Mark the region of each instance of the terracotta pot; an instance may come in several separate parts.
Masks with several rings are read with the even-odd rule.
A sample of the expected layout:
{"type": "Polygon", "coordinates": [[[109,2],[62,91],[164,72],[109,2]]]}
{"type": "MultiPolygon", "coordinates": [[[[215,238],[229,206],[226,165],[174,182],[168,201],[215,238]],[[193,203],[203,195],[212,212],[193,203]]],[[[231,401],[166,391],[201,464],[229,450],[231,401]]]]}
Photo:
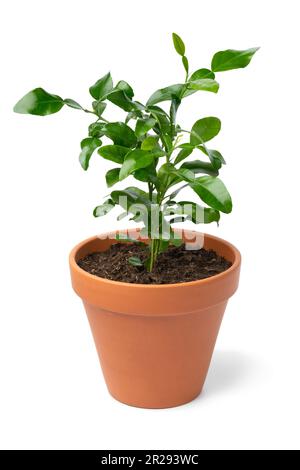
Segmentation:
{"type": "Polygon", "coordinates": [[[77,260],[92,252],[106,250],[116,240],[94,237],[84,241],[75,247],[70,254],[70,263],[72,282],[75,291],[83,300],[108,389],[112,396],[118,400],[129,405],[145,408],[164,408],[177,406],[193,400],[201,392],[208,370],[219,329],[228,299],[236,291],[238,284],[241,258],[237,249],[225,240],[205,234],[203,246],[207,249],[212,249],[232,262],[232,266],[225,272],[203,280],[182,283],[162,285],[152,285],[134,284],[112,281],[89,274],[77,266],[77,260]]]}

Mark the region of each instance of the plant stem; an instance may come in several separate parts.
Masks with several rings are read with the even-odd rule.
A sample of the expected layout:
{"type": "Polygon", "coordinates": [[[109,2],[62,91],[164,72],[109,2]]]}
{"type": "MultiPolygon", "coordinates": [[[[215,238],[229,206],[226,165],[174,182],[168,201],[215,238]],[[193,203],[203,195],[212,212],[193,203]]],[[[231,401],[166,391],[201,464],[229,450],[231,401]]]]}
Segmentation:
{"type": "Polygon", "coordinates": [[[150,258],[149,268],[149,272],[152,272],[154,266],[157,259],[159,253],[160,241],[159,239],[152,239],[150,243],[151,243],[150,258]]]}
{"type": "Polygon", "coordinates": [[[148,183],[149,198],[152,203],[152,199],[153,189],[152,183],[148,183]]]}
{"type": "Polygon", "coordinates": [[[107,120],[103,117],[101,116],[100,115],[99,120],[101,120],[106,123],[107,123],[111,122],[107,120]]]}

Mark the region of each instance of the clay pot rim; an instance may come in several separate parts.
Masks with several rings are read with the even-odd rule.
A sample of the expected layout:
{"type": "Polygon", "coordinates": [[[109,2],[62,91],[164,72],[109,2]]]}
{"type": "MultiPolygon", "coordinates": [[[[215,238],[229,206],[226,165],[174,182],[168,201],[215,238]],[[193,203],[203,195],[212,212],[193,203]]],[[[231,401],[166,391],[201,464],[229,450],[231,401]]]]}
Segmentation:
{"type": "MultiPolygon", "coordinates": [[[[218,279],[224,278],[239,267],[241,263],[241,255],[238,249],[228,241],[216,236],[202,232],[199,232],[191,230],[184,230],[184,232],[202,233],[205,237],[213,239],[228,247],[234,254],[234,260],[231,267],[221,273],[212,276],[204,279],[178,283],[158,284],[144,284],[116,281],[104,278],[91,274],[79,267],[76,261],[76,257],[78,252],[84,245],[100,238],[98,235],[87,238],[75,246],[70,253],[69,258],[70,266],[82,276],[92,280],[95,282],[109,284],[117,286],[125,286],[134,289],[140,288],[145,289],[166,289],[174,287],[193,286],[211,283],[218,279]]],[[[110,235],[118,232],[116,231],[105,232],[103,235],[110,235]]]]}

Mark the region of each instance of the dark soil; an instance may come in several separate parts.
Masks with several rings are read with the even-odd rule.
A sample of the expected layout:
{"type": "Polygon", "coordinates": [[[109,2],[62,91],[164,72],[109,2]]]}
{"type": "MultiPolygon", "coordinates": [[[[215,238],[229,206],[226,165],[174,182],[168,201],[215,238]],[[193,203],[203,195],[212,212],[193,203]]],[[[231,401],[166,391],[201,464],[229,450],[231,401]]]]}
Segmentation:
{"type": "Polygon", "coordinates": [[[167,251],[160,254],[152,272],[150,273],[142,266],[133,266],[127,262],[128,258],[133,256],[138,257],[144,262],[149,256],[149,250],[144,245],[122,244],[118,243],[111,246],[109,250],[102,252],[95,252],[86,256],[78,261],[78,265],[87,272],[96,276],[116,281],[131,283],[146,284],[166,284],[186,282],[207,278],[220,273],[228,269],[233,264],[217,254],[212,250],[186,250],[184,244],[179,247],[170,246],[167,251]]]}

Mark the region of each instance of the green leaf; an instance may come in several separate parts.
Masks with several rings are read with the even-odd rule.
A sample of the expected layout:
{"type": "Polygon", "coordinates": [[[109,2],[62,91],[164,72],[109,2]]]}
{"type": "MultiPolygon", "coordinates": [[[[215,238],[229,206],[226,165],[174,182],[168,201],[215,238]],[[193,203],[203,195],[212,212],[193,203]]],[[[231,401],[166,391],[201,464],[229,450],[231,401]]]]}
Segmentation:
{"type": "Polygon", "coordinates": [[[158,185],[160,190],[165,190],[176,177],[174,173],[176,169],[174,165],[172,163],[168,162],[162,165],[159,169],[157,175],[158,181],[158,185]]]}
{"type": "Polygon", "coordinates": [[[212,92],[217,93],[219,88],[219,84],[215,80],[207,78],[203,79],[198,79],[193,81],[189,81],[188,84],[188,89],[196,90],[200,90],[212,92]]]}
{"type": "MultiPolygon", "coordinates": [[[[125,232],[124,234],[121,230],[121,232],[115,234],[115,238],[117,241],[121,241],[125,243],[131,243],[129,244],[135,243],[139,244],[141,242],[137,242],[137,240],[133,238],[127,236],[125,232]]],[[[124,212],[117,217],[118,220],[120,220],[126,216],[128,216],[128,212],[124,212]],[[122,216],[124,217],[121,217],[122,216]]]]}
{"type": "MultiPolygon", "coordinates": [[[[212,81],[215,77],[215,75],[211,70],[204,68],[197,70],[190,76],[189,80],[193,82],[194,81],[205,79],[212,79],[212,81]]],[[[186,89],[183,95],[183,97],[186,97],[196,92],[198,90],[194,89],[189,88],[191,89],[186,89]]]]}
{"type": "Polygon", "coordinates": [[[92,104],[92,106],[96,114],[100,117],[103,113],[107,106],[105,102],[101,101],[94,101],[92,104]]]}
{"type": "Polygon", "coordinates": [[[77,102],[72,99],[67,98],[67,99],[64,100],[64,104],[65,104],[70,107],[74,109],[83,110],[84,112],[84,108],[77,102]]]}
{"type": "Polygon", "coordinates": [[[175,165],[179,163],[183,160],[190,156],[192,153],[194,149],[194,147],[190,148],[182,148],[176,157],[174,163],[175,165]]]}
{"type": "MultiPolygon", "coordinates": [[[[176,123],[176,119],[177,111],[181,103],[181,99],[180,99],[177,97],[173,97],[171,101],[170,110],[170,119],[171,123],[175,123],[176,123]]],[[[173,124],[173,126],[171,128],[171,134],[172,140],[176,134],[176,129],[175,124],[173,124]]],[[[172,142],[171,140],[170,145],[172,148],[172,142]]]]}
{"type": "Polygon", "coordinates": [[[182,164],[181,168],[185,168],[190,170],[191,171],[195,174],[200,173],[204,173],[213,176],[218,176],[218,169],[216,169],[211,163],[200,161],[202,160],[196,160],[192,161],[186,162],[182,164]]]}
{"type": "Polygon", "coordinates": [[[111,193],[111,197],[114,203],[120,205],[127,211],[130,207],[129,206],[136,204],[141,204],[151,208],[151,203],[149,199],[148,194],[140,189],[135,187],[129,187],[124,190],[116,190],[111,193]]]}
{"type": "Polygon", "coordinates": [[[100,100],[105,99],[107,95],[113,88],[113,83],[112,78],[110,73],[108,73],[101,78],[93,85],[89,88],[89,91],[92,97],[96,100],[100,100]]]}
{"type": "Polygon", "coordinates": [[[196,146],[189,143],[182,143],[184,144],[180,144],[178,147],[182,149],[193,150],[194,150],[196,146]]]}
{"type": "Polygon", "coordinates": [[[196,145],[201,144],[210,140],[216,136],[219,132],[221,128],[221,122],[218,118],[214,117],[207,117],[197,121],[193,126],[191,131],[190,142],[192,145],[196,145]]]}
{"type": "Polygon", "coordinates": [[[144,265],[143,264],[140,258],[135,256],[133,256],[128,258],[128,263],[134,266],[140,267],[144,265]]]}
{"type": "Polygon", "coordinates": [[[89,161],[94,151],[102,144],[100,140],[96,138],[89,137],[82,140],[80,146],[81,144],[81,152],[79,156],[79,160],[81,165],[84,170],[87,170],[89,166],[89,161]]]}
{"type": "Polygon", "coordinates": [[[131,186],[129,187],[127,187],[126,190],[127,192],[132,194],[140,202],[145,204],[146,205],[151,205],[151,204],[148,193],[137,187],[131,186]]]}
{"type": "Polygon", "coordinates": [[[89,136],[91,137],[95,137],[99,138],[103,136],[104,135],[103,128],[105,127],[105,123],[103,122],[95,122],[91,124],[90,124],[88,129],[89,131],[89,136]]]}
{"type": "Polygon", "coordinates": [[[112,161],[116,163],[123,164],[124,159],[130,150],[129,148],[117,145],[109,145],[101,147],[98,151],[99,155],[103,157],[105,159],[112,161]]]}
{"type": "Polygon", "coordinates": [[[137,143],[137,139],[132,129],[128,126],[122,122],[116,122],[112,123],[106,123],[102,130],[104,134],[114,142],[114,144],[119,145],[130,148],[134,147],[137,143]]]}
{"type": "Polygon", "coordinates": [[[186,56],[183,56],[182,58],[182,62],[185,70],[188,75],[189,72],[189,64],[188,60],[186,56]]]}
{"type": "Polygon", "coordinates": [[[135,149],[128,153],[125,158],[119,176],[121,181],[124,179],[136,170],[146,167],[152,163],[154,158],[154,153],[139,149],[135,149]]]}
{"type": "Polygon", "coordinates": [[[172,199],[173,199],[178,195],[180,191],[190,185],[187,183],[183,185],[167,196],[169,198],[168,203],[170,203],[172,199]]]}
{"type": "Polygon", "coordinates": [[[204,177],[197,178],[190,186],[202,200],[204,202],[208,205],[214,209],[218,210],[225,213],[230,213],[232,209],[232,201],[229,193],[226,187],[223,182],[219,179],[215,177],[209,176],[202,176],[204,177]]]}
{"type": "Polygon", "coordinates": [[[22,98],[18,101],[14,107],[14,112],[23,114],[27,114],[38,115],[43,116],[53,114],[59,111],[64,105],[64,100],[60,97],[58,95],[50,94],[41,88],[36,88],[28,93],[22,98]]]}
{"type": "Polygon", "coordinates": [[[171,244],[176,247],[178,247],[182,245],[184,243],[182,239],[177,238],[173,235],[170,239],[171,244]]]}
{"type": "MultiPolygon", "coordinates": [[[[134,94],[132,87],[126,82],[122,80],[123,81],[119,81],[115,88],[107,95],[107,99],[117,106],[126,111],[130,113],[135,113],[140,116],[142,116],[141,111],[145,108],[142,104],[136,101],[132,101],[134,94]]],[[[130,114],[127,118],[127,123],[131,118],[130,114]]],[[[134,118],[134,114],[132,116],[134,118]]]]}
{"type": "Polygon", "coordinates": [[[184,84],[176,84],[158,90],[151,95],[147,102],[147,106],[151,106],[157,103],[165,101],[172,100],[173,97],[178,97],[176,98],[180,99],[184,89],[185,89],[186,85],[184,84]]]}
{"type": "Polygon", "coordinates": [[[133,98],[134,94],[132,87],[126,82],[126,81],[122,80],[118,82],[115,88],[120,90],[124,92],[129,98],[133,98]]]}
{"type": "Polygon", "coordinates": [[[205,146],[201,146],[201,145],[196,148],[198,148],[206,155],[208,156],[214,168],[218,170],[219,169],[221,168],[222,164],[226,164],[226,162],[225,160],[219,151],[213,149],[209,149],[205,146]]]}
{"type": "Polygon", "coordinates": [[[211,66],[212,71],[217,72],[224,71],[246,67],[250,62],[253,56],[259,48],[251,48],[246,50],[235,50],[229,49],[224,51],[220,51],[214,54],[212,61],[211,66]]]}
{"type": "Polygon", "coordinates": [[[165,136],[166,135],[170,134],[171,130],[170,122],[168,114],[161,108],[157,106],[148,106],[147,110],[148,110],[153,117],[157,120],[157,124],[154,129],[158,132],[162,132],[165,136]]]}
{"type": "Polygon", "coordinates": [[[159,245],[159,253],[161,253],[165,252],[168,248],[170,244],[170,240],[167,240],[161,239],[159,245]]]}
{"type": "Polygon", "coordinates": [[[106,174],[105,179],[106,177],[106,183],[108,187],[111,187],[118,182],[119,182],[119,178],[120,168],[116,168],[109,170],[106,174]]]}
{"type": "Polygon", "coordinates": [[[194,202],[188,201],[181,201],[175,204],[180,208],[178,212],[176,212],[176,205],[174,209],[175,214],[184,214],[188,216],[186,220],[191,220],[194,224],[203,223],[207,224],[216,221],[217,223],[220,219],[220,215],[219,211],[211,208],[207,208],[199,205],[194,202]]]}
{"type": "Polygon", "coordinates": [[[134,171],[134,177],[138,180],[144,182],[152,183],[156,185],[157,183],[157,177],[155,161],[154,159],[153,161],[150,165],[145,168],[142,168],[138,170],[134,171]]]}
{"type": "Polygon", "coordinates": [[[158,136],[147,136],[143,141],[141,145],[141,149],[144,150],[152,150],[156,148],[159,148],[158,142],[159,138],[158,136]]]}
{"type": "Polygon", "coordinates": [[[182,181],[187,181],[189,182],[194,181],[195,177],[193,172],[187,169],[182,168],[178,169],[171,163],[164,163],[159,169],[158,173],[159,187],[164,191],[166,187],[170,187],[182,181]]]}
{"type": "Polygon", "coordinates": [[[144,135],[151,129],[155,126],[156,122],[156,119],[152,118],[148,118],[146,119],[138,119],[136,124],[135,133],[138,138],[144,135]]]}
{"type": "Polygon", "coordinates": [[[202,68],[197,70],[191,75],[189,80],[192,81],[209,78],[209,79],[213,79],[215,78],[215,74],[210,70],[205,68],[202,68]]]}
{"type": "Polygon", "coordinates": [[[139,108],[127,95],[124,91],[116,89],[114,89],[107,97],[108,100],[125,111],[128,112],[134,111],[139,109],[139,108]]]}
{"type": "Polygon", "coordinates": [[[179,55],[184,56],[185,52],[185,45],[183,41],[180,37],[180,36],[175,33],[172,33],[172,36],[174,47],[176,51],[179,55]]]}
{"type": "Polygon", "coordinates": [[[96,207],[93,212],[94,217],[100,217],[105,215],[113,209],[115,205],[114,201],[111,199],[106,200],[103,204],[96,207]]]}
{"type": "MultiPolygon", "coordinates": [[[[139,109],[134,110],[129,112],[128,113],[126,117],[125,122],[127,125],[129,121],[133,119],[137,120],[135,119],[142,118],[143,116],[143,112],[139,109]]],[[[137,103],[136,101],[135,103],[137,103]]]]}
{"type": "Polygon", "coordinates": [[[152,114],[156,116],[161,116],[168,117],[168,115],[165,110],[158,106],[154,105],[150,105],[145,109],[148,111],[152,114]]]}
{"type": "Polygon", "coordinates": [[[184,168],[174,169],[176,170],[172,173],[176,176],[176,179],[172,182],[172,186],[174,184],[176,184],[181,181],[184,181],[191,182],[195,180],[194,172],[187,168],[182,167],[184,168]]]}

